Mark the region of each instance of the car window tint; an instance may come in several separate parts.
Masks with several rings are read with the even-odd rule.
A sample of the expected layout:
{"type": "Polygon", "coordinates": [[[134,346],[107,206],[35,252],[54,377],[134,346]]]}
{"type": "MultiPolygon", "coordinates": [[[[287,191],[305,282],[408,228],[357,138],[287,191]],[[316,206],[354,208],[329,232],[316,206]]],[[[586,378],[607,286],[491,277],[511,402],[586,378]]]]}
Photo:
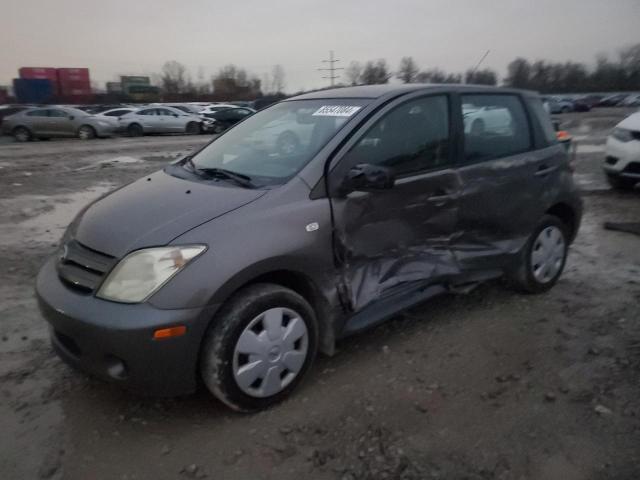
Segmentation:
{"type": "Polygon", "coordinates": [[[525,152],[531,148],[531,136],[529,126],[524,108],[518,96],[514,95],[490,95],[478,94],[476,95],[462,95],[464,127],[464,141],[465,161],[470,162],[484,161],[525,152]]]}
{"type": "Polygon", "coordinates": [[[108,116],[112,116],[117,117],[121,116],[130,112],[129,110],[113,110],[115,111],[107,112],[103,115],[108,116]]]}
{"type": "Polygon", "coordinates": [[[57,118],[64,117],[69,117],[67,116],[71,115],[64,111],[55,109],[52,109],[48,110],[48,116],[51,117],[59,117],[57,118]]]}
{"type": "Polygon", "coordinates": [[[26,113],[27,117],[28,116],[44,117],[48,116],[47,110],[41,109],[39,110],[33,110],[26,113]]]}
{"type": "Polygon", "coordinates": [[[448,145],[449,141],[449,117],[448,100],[445,95],[420,98],[407,102],[395,108],[380,118],[351,149],[344,160],[350,165],[365,163],[393,168],[397,176],[437,168],[449,163],[448,145]]]}
{"type": "Polygon", "coordinates": [[[176,115],[179,113],[168,109],[157,109],[157,113],[158,115],[167,116],[176,115]]]}
{"type": "Polygon", "coordinates": [[[153,115],[155,109],[145,109],[147,110],[142,110],[137,112],[138,115],[153,115]]]}

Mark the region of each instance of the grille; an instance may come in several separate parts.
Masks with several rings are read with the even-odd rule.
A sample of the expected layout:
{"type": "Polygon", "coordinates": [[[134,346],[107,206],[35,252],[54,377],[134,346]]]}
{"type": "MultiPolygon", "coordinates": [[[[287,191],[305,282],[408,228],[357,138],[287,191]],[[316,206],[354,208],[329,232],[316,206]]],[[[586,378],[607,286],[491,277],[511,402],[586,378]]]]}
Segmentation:
{"type": "Polygon", "coordinates": [[[101,282],[106,274],[110,271],[117,261],[115,257],[93,250],[83,245],[75,240],[72,240],[65,244],[63,255],[59,259],[57,265],[57,271],[61,280],[70,287],[84,293],[88,294],[94,292],[101,282]]]}

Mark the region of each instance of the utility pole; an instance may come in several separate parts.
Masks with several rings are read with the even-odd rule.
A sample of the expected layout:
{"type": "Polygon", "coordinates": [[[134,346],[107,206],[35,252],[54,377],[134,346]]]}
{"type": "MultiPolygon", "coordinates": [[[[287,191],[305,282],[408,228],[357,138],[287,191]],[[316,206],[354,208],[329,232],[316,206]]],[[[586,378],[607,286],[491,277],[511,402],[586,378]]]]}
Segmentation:
{"type": "Polygon", "coordinates": [[[335,79],[340,78],[340,75],[336,75],[336,71],[343,70],[343,68],[336,67],[335,64],[341,60],[334,58],[334,52],[332,49],[329,53],[329,60],[322,60],[322,63],[327,63],[329,67],[323,68],[318,68],[319,71],[328,72],[330,73],[322,78],[330,80],[330,84],[333,88],[335,79]]]}
{"type": "Polygon", "coordinates": [[[473,69],[471,75],[473,76],[484,61],[490,53],[491,50],[487,50],[485,54],[482,56],[480,60],[473,69]]]}

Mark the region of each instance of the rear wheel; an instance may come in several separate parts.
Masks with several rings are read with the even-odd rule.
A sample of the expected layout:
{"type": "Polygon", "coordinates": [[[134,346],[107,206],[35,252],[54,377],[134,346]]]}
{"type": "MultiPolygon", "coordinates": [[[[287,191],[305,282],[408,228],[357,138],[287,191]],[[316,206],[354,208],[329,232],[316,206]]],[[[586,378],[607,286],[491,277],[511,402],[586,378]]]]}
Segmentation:
{"type": "Polygon", "coordinates": [[[213,133],[215,134],[219,134],[223,132],[225,129],[225,127],[224,126],[220,124],[216,124],[213,129],[213,133]]]}
{"type": "Polygon", "coordinates": [[[92,139],[96,137],[96,132],[94,128],[89,125],[82,125],[78,130],[78,137],[82,140],[88,140],[92,139]]]}
{"type": "Polygon", "coordinates": [[[201,130],[200,124],[196,122],[189,122],[186,127],[186,133],[192,135],[199,134],[201,130]]]}
{"type": "Polygon", "coordinates": [[[317,352],[317,325],[314,311],[305,299],[290,289],[274,284],[255,284],[240,291],[226,304],[215,318],[206,335],[201,355],[201,374],[205,384],[216,397],[235,410],[247,412],[263,409],[284,399],[299,383],[310,366],[317,352]]]}
{"type": "Polygon", "coordinates": [[[31,132],[25,127],[16,127],[13,131],[12,133],[15,139],[20,142],[26,142],[31,140],[32,138],[31,132]]]}
{"type": "Polygon", "coordinates": [[[609,184],[613,189],[620,190],[632,190],[638,181],[635,179],[626,178],[615,175],[607,174],[607,180],[609,184]]]}
{"type": "Polygon", "coordinates": [[[144,131],[141,125],[137,124],[132,124],[127,127],[127,132],[129,136],[134,137],[140,137],[144,135],[144,131]]]}
{"type": "Polygon", "coordinates": [[[509,275],[511,282],[518,290],[528,293],[541,293],[547,291],[553,287],[561,275],[565,265],[568,252],[568,228],[559,218],[549,215],[545,215],[540,222],[530,237],[522,251],[517,266],[509,275]]]}

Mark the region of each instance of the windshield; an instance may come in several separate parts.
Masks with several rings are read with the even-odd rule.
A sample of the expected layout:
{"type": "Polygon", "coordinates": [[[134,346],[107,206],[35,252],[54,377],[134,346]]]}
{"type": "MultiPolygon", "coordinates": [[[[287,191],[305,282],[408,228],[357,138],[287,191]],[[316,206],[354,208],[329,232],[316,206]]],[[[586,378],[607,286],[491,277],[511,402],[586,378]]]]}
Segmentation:
{"type": "Polygon", "coordinates": [[[322,100],[294,101],[283,102],[253,115],[214,141],[192,158],[191,163],[196,170],[221,169],[248,177],[255,186],[279,185],[284,183],[293,176],[334,136],[336,132],[358,113],[366,103],[364,100],[342,99],[338,100],[324,99],[322,100]]]}

